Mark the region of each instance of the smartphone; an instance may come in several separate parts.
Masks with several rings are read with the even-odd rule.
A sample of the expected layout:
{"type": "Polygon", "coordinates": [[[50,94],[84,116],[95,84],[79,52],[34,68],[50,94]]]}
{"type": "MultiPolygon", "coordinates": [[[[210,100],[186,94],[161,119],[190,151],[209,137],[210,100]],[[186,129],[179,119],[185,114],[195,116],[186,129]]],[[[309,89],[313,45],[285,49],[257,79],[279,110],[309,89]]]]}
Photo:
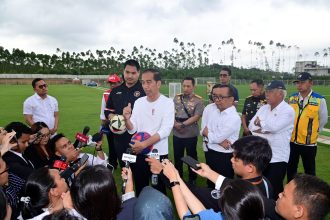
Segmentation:
{"type": "Polygon", "coordinates": [[[181,160],[186,164],[196,170],[198,170],[202,168],[196,165],[200,163],[200,162],[189,156],[184,156],[186,157],[182,157],[181,160]]]}
{"type": "Polygon", "coordinates": [[[197,214],[191,214],[193,215],[184,216],[183,219],[184,220],[200,220],[200,216],[197,214]]]}
{"type": "MultiPolygon", "coordinates": [[[[13,143],[11,144],[16,143],[18,144],[18,140],[16,136],[16,134],[15,134],[10,141],[10,143],[13,143]]],[[[14,131],[13,129],[12,131],[14,131]]]]}
{"type": "Polygon", "coordinates": [[[82,157],[78,163],[79,163],[79,167],[85,164],[89,157],[86,153],[82,156],[82,157]]]}
{"type": "Polygon", "coordinates": [[[113,173],[115,168],[110,164],[108,163],[107,162],[106,166],[110,171],[111,169],[112,174],[113,173]]]}

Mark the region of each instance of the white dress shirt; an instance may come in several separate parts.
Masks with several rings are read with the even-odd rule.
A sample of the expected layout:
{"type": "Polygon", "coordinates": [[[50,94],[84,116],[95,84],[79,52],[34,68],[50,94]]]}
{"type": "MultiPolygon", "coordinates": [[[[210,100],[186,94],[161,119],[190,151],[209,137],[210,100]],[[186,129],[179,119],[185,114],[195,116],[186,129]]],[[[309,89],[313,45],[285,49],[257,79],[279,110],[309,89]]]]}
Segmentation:
{"type": "Polygon", "coordinates": [[[54,113],[59,111],[58,107],[58,103],[56,99],[54,97],[47,95],[46,99],[42,99],[39,95],[35,93],[35,94],[29,97],[24,101],[23,108],[23,114],[26,115],[32,115],[32,120],[35,122],[43,122],[47,125],[49,129],[53,129],[55,125],[55,120],[54,113]]]}
{"type": "Polygon", "coordinates": [[[271,111],[271,105],[267,104],[263,106],[258,110],[256,114],[252,119],[249,125],[249,129],[252,133],[254,135],[263,137],[267,139],[271,147],[272,151],[272,156],[271,163],[280,162],[288,162],[290,153],[290,140],[294,125],[295,113],[293,108],[288,104],[284,101],[280,103],[271,111]],[[260,119],[260,127],[254,124],[257,117],[260,119]],[[261,133],[254,132],[261,129],[261,133]]]}
{"type": "Polygon", "coordinates": [[[174,103],[172,99],[168,98],[161,94],[157,100],[153,102],[149,102],[146,96],[140,98],[135,101],[134,106],[130,120],[133,125],[133,129],[127,131],[131,134],[134,134],[136,132],[148,132],[151,136],[158,133],[160,137],[160,140],[154,144],[154,148],[158,150],[159,155],[168,155],[168,137],[170,134],[174,124],[174,115],[175,117],[174,108],[174,103]]]}
{"type": "Polygon", "coordinates": [[[233,143],[239,138],[240,127],[241,125],[241,120],[237,112],[236,107],[232,106],[223,111],[219,110],[215,103],[211,103],[205,107],[202,118],[201,133],[207,125],[208,131],[208,143],[203,142],[203,147],[204,151],[211,149],[218,152],[229,153],[233,152],[233,149],[231,147],[227,150],[219,144],[225,140],[227,140],[233,143]]]}

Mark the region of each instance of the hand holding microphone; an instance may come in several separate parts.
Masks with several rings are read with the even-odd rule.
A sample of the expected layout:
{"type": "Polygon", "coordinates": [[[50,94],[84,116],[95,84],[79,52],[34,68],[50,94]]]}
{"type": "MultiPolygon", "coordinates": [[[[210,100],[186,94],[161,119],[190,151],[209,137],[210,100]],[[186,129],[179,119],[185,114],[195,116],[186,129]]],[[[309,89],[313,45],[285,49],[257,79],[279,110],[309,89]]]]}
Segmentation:
{"type": "Polygon", "coordinates": [[[122,169],[121,176],[125,183],[125,188],[123,188],[124,191],[122,192],[123,194],[134,191],[133,180],[132,176],[132,172],[130,168],[123,167],[122,169]]]}
{"type": "MultiPolygon", "coordinates": [[[[156,148],[152,149],[152,150],[150,154],[150,158],[155,158],[157,160],[161,159],[160,158],[159,156],[158,149],[154,149],[156,148]]],[[[151,177],[151,183],[153,186],[158,185],[158,174],[154,174],[154,172],[151,177]]]]}
{"type": "Polygon", "coordinates": [[[68,185],[71,186],[72,180],[74,179],[74,175],[87,161],[89,157],[87,154],[84,154],[82,158],[77,159],[75,162],[71,163],[71,166],[69,166],[62,172],[60,174],[61,177],[64,178],[68,185]]]}
{"type": "MultiPolygon", "coordinates": [[[[136,161],[136,156],[134,155],[132,155],[132,150],[131,148],[127,148],[126,153],[124,153],[122,157],[122,161],[126,162],[125,163],[126,172],[128,168],[129,170],[130,164],[131,163],[135,163],[136,161]]],[[[123,178],[122,192],[122,194],[126,194],[124,193],[128,190],[126,190],[127,184],[128,179],[127,178],[123,178]]],[[[125,176],[126,177],[128,177],[128,171],[125,176]]],[[[123,175],[121,176],[123,177],[123,175]]],[[[123,170],[124,172],[124,169],[123,170]]]]}

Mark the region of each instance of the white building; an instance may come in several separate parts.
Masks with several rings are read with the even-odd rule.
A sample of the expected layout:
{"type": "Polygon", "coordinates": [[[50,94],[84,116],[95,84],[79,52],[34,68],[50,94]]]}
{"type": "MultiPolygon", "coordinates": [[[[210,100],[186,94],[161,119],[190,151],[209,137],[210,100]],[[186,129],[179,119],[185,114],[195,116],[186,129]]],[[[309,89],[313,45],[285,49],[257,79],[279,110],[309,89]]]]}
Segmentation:
{"type": "Polygon", "coordinates": [[[330,68],[328,67],[323,66],[319,66],[317,65],[317,61],[297,61],[295,67],[295,73],[305,72],[309,72],[311,75],[320,76],[330,76],[330,68]]]}

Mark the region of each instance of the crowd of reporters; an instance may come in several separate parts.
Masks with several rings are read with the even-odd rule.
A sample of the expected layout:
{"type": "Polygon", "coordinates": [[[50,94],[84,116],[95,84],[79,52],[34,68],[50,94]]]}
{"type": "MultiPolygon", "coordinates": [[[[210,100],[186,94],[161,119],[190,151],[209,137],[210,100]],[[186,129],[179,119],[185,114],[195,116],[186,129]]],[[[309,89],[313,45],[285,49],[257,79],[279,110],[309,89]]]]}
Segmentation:
{"type": "MultiPolygon", "coordinates": [[[[207,120],[203,112],[202,127],[203,143],[207,164],[192,160],[188,163],[190,167],[189,181],[183,181],[182,163],[178,161],[183,153],[176,152],[174,166],[168,158],[168,154],[158,154],[157,146],[147,155],[139,153],[138,141],[131,142],[131,135],[114,135],[116,156],[107,155],[102,148],[103,128],[93,136],[88,135],[89,127],[84,127],[83,132],[78,132],[73,143],[63,133],[57,133],[58,119],[58,110],[57,101],[51,102],[56,104],[54,120],[50,127],[45,123],[39,121],[31,124],[33,117],[27,112],[29,126],[19,122],[11,122],[0,130],[0,220],[5,219],[116,219],[120,220],[141,219],[175,219],[175,209],[179,218],[184,220],[215,219],[324,219],[330,209],[330,185],[316,176],[308,175],[297,175],[287,184],[282,192],[264,176],[277,153],[273,149],[273,143],[266,138],[271,132],[260,130],[261,136],[251,136],[250,127],[243,126],[246,137],[239,138],[240,120],[235,107],[238,101],[238,92],[232,93],[232,86],[216,84],[212,89],[211,94],[216,104],[210,104],[216,114],[207,120]],[[235,135],[226,136],[223,141],[212,143],[211,133],[221,133],[228,121],[235,125],[235,135]],[[208,187],[201,187],[195,183],[197,175],[208,180],[208,187]],[[232,117],[216,120],[215,117],[225,117],[218,114],[226,111],[231,109],[236,121],[232,117]],[[115,182],[114,173],[118,164],[121,166],[121,183],[115,182]],[[91,146],[92,154],[82,152],[83,146],[91,146]],[[172,191],[174,203],[166,196],[168,191],[172,191]],[[226,168],[222,158],[218,157],[219,153],[226,155],[226,168]],[[141,166],[130,164],[132,156],[141,166]],[[224,108],[219,108],[218,103],[227,104],[224,108]],[[211,151],[216,149],[223,147],[223,152],[211,151]],[[225,169],[230,170],[230,175],[226,174],[225,169]],[[151,182],[153,187],[147,186],[151,182]],[[122,191],[118,191],[120,184],[122,191]]],[[[142,73],[143,86],[139,84],[139,64],[130,60],[125,63],[124,79],[132,86],[126,88],[124,83],[113,92],[107,91],[110,95],[122,94],[121,89],[130,91],[131,98],[135,100],[142,95],[141,91],[147,87],[147,98],[160,96],[159,89],[162,81],[157,70],[149,69],[142,73]],[[128,88],[138,87],[137,91],[128,88]]],[[[132,111],[130,103],[118,96],[117,98],[129,130],[133,130],[134,126],[130,119],[131,114],[136,117],[137,113],[132,111]]],[[[188,110],[194,110],[192,102],[187,102],[187,110],[182,96],[178,95],[176,104],[184,106],[179,111],[193,117],[188,110]]],[[[31,83],[35,91],[39,89],[47,97],[47,84],[40,78],[31,83]]],[[[186,119],[173,127],[180,132],[187,127],[190,119],[186,119]]],[[[283,89],[284,85],[272,82],[268,87],[269,91],[283,89]]],[[[230,70],[224,68],[220,73],[220,80],[230,78],[230,70]]],[[[163,106],[152,106],[151,111],[153,117],[159,109],[163,110],[163,106]]],[[[202,106],[194,121],[190,122],[198,127],[197,122],[202,113],[202,106]]],[[[189,82],[190,87],[194,89],[194,80],[186,77],[183,81],[189,82]]],[[[253,124],[262,127],[258,117],[253,124]]],[[[185,137],[177,137],[183,145],[185,137]]],[[[282,185],[284,176],[276,180],[282,185]]],[[[109,121],[101,118],[107,125],[102,127],[108,127],[109,121]]],[[[167,135],[162,135],[167,141],[170,128],[167,135]]],[[[110,110],[114,110],[113,106],[106,105],[110,110]]],[[[285,96],[281,94],[281,104],[285,96]]],[[[160,122],[166,118],[158,117],[160,122]]],[[[196,96],[196,104],[200,99],[196,96]]],[[[139,124],[145,125],[145,120],[139,124]]],[[[153,125],[158,123],[154,120],[153,125]]]]}
{"type": "MultiPolygon", "coordinates": [[[[132,173],[129,167],[122,168],[121,175],[126,184],[121,196],[117,189],[111,167],[107,166],[105,153],[103,158],[93,154],[68,175],[64,175],[69,168],[79,163],[83,155],[63,134],[57,134],[50,141],[47,126],[38,122],[30,128],[20,122],[13,122],[1,129],[1,156],[0,160],[1,206],[1,219],[32,219],[148,219],[174,219],[172,203],[164,194],[148,186],[143,189],[138,198],[135,197],[132,173]],[[62,157],[66,158],[67,168],[53,167],[62,157]],[[34,152],[31,157],[29,152],[34,152]]],[[[254,136],[239,138],[233,145],[234,155],[232,160],[234,171],[241,179],[232,180],[214,172],[204,163],[199,164],[200,169],[192,170],[201,176],[214,182],[216,190],[185,183],[174,166],[169,160],[159,161],[154,158],[147,159],[152,172],[159,175],[159,181],[163,181],[173,193],[173,197],[176,209],[180,219],[191,219],[195,218],[204,219],[279,219],[284,218],[289,219],[287,212],[288,207],[281,204],[281,200],[285,193],[290,194],[284,191],[277,203],[270,199],[271,188],[262,179],[254,178],[262,176],[262,172],[271,160],[271,149],[266,139],[254,136]],[[250,170],[243,166],[239,169],[239,165],[235,164],[235,160],[240,160],[246,166],[250,167],[250,170]],[[260,187],[255,185],[253,181],[260,181],[260,187]]],[[[309,216],[316,216],[307,219],[322,219],[329,211],[330,188],[328,184],[316,177],[307,175],[299,175],[293,179],[296,198],[305,209],[309,216]]],[[[99,150],[101,141],[95,147],[99,150]]]]}

